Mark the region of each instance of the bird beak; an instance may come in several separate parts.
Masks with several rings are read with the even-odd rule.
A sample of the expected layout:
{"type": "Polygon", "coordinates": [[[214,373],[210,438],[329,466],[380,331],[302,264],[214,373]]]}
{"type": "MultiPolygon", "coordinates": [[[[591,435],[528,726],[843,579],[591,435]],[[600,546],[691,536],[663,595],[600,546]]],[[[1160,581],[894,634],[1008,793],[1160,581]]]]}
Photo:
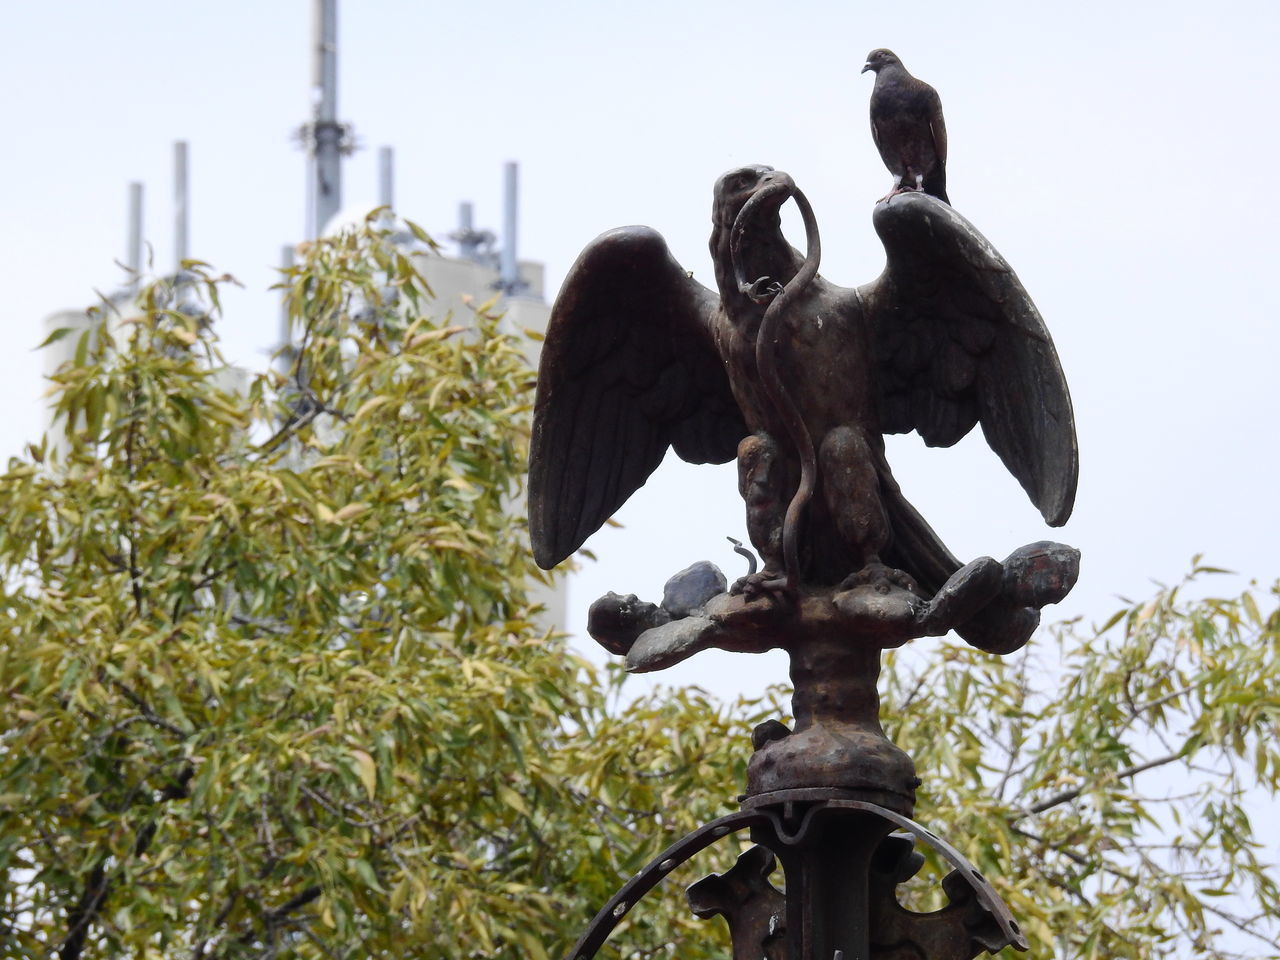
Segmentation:
{"type": "Polygon", "coordinates": [[[863,67],[860,73],[864,73],[868,71],[873,69],[872,65],[868,61],[863,67]]]}
{"type": "Polygon", "coordinates": [[[794,180],[790,175],[782,171],[771,170],[765,176],[761,178],[760,183],[753,195],[765,192],[775,193],[779,191],[785,192],[783,203],[795,188],[794,180]]]}

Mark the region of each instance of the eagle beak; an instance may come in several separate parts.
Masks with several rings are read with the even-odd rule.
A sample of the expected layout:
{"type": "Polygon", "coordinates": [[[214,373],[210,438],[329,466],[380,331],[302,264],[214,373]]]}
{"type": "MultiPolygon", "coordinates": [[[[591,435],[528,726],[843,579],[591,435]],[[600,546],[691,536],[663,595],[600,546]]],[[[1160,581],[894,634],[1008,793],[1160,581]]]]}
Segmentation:
{"type": "Polygon", "coordinates": [[[795,185],[794,181],[790,175],[782,171],[771,171],[761,179],[761,184],[777,184],[789,193],[795,189],[795,185]]]}

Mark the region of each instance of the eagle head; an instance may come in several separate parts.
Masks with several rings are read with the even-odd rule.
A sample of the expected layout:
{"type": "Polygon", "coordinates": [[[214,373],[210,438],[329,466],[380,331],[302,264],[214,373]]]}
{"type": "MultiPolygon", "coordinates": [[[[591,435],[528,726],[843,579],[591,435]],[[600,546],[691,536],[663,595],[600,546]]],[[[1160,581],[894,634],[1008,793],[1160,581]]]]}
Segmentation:
{"type": "MultiPolygon", "coordinates": [[[[792,183],[788,175],[765,165],[748,165],[727,172],[720,176],[716,182],[713,195],[713,224],[717,227],[730,228],[745,204],[760,191],[771,191],[792,183]]],[[[789,191],[781,190],[775,210],[785,201],[789,191]]]]}

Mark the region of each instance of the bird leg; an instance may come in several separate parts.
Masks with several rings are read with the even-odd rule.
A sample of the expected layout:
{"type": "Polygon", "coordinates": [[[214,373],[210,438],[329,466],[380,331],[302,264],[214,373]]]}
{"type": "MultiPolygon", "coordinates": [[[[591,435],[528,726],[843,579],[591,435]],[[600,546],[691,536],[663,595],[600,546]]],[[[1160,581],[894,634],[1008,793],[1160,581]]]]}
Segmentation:
{"type": "Polygon", "coordinates": [[[789,483],[789,471],[776,442],[766,434],[761,433],[745,437],[738,446],[739,491],[746,505],[746,520],[749,537],[763,560],[764,568],[741,578],[730,587],[733,594],[742,594],[751,599],[766,593],[779,594],[785,586],[783,554],[783,527],[790,491],[794,484],[789,483]]]}
{"type": "Polygon", "coordinates": [[[819,452],[819,459],[824,498],[841,540],[858,561],[860,568],[878,565],[880,553],[890,540],[889,519],[881,500],[880,481],[876,466],[877,457],[865,430],[861,427],[841,426],[830,431],[823,440],[819,452]]]}
{"type": "Polygon", "coordinates": [[[902,175],[895,175],[893,179],[893,186],[890,192],[876,202],[884,202],[904,191],[902,184],[902,175]]]}

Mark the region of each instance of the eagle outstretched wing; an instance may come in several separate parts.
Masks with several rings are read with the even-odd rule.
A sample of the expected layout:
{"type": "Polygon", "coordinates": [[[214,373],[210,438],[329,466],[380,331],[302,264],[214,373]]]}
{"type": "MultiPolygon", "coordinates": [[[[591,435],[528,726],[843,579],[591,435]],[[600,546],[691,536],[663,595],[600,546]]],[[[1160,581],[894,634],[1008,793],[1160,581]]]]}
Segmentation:
{"type": "Polygon", "coordinates": [[[672,257],[662,236],[650,228],[634,226],[607,231],[586,247],[570,270],[552,310],[540,365],[530,455],[529,500],[530,531],[535,560],[547,570],[570,555],[617,510],[660,464],[668,447],[689,463],[723,463],[734,458],[738,442],[747,432],[714,341],[714,322],[719,309],[719,296],[690,277],[672,257]]]}
{"type": "Polygon", "coordinates": [[[879,392],[879,419],[883,433],[918,431],[929,446],[951,446],[981,422],[987,442],[1019,481],[1050,526],[1062,526],[1071,514],[1077,485],[1078,453],[1070,398],[1054,345],[1037,309],[1007,262],[967,220],[950,207],[922,192],[908,192],[876,205],[872,221],[887,251],[887,267],[878,279],[858,290],[872,328],[879,392]]]}

